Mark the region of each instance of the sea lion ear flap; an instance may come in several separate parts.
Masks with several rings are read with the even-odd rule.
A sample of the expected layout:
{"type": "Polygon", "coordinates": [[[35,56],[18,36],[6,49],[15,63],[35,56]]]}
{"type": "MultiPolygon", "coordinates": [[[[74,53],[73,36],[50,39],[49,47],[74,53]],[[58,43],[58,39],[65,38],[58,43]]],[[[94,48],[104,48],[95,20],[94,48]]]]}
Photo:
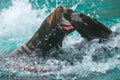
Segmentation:
{"type": "Polygon", "coordinates": [[[56,23],[55,22],[56,18],[56,14],[57,14],[55,11],[51,13],[47,18],[47,23],[49,27],[50,28],[52,28],[56,23]]]}
{"type": "Polygon", "coordinates": [[[49,28],[53,27],[52,26],[52,21],[53,23],[52,19],[53,21],[52,13],[47,17],[47,20],[46,20],[49,28]]]}

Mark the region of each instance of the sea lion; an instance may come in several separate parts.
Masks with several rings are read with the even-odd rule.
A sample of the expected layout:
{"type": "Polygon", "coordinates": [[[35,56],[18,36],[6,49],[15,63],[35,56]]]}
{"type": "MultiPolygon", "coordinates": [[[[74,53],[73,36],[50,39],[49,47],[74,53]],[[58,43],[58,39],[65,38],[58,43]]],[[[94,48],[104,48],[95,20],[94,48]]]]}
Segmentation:
{"type": "Polygon", "coordinates": [[[15,51],[19,52],[18,51],[22,53],[24,51],[26,53],[32,53],[32,51],[34,51],[36,49],[40,49],[41,52],[45,54],[42,55],[47,55],[44,53],[48,51],[52,48],[59,48],[63,45],[62,44],[63,39],[65,36],[66,35],[74,30],[74,29],[70,23],[68,23],[70,22],[66,20],[63,15],[64,13],[64,8],[61,6],[57,7],[43,22],[38,30],[30,40],[24,45],[20,47],[16,50],[15,50],[12,52],[13,54],[17,52],[15,51]]]}
{"type": "Polygon", "coordinates": [[[91,44],[95,42],[93,41],[97,41],[95,40],[99,41],[100,45],[102,42],[102,44],[106,43],[118,35],[120,33],[114,32],[108,28],[103,24],[97,20],[86,15],[82,13],[75,13],[72,9],[68,9],[64,12],[66,13],[64,14],[66,19],[70,22],[77,32],[80,33],[83,38],[83,40],[79,43],[74,44],[74,47],[79,50],[80,50],[85,47],[86,44],[91,44]]]}
{"type": "Polygon", "coordinates": [[[70,22],[76,30],[80,33],[82,37],[88,40],[91,40],[96,38],[100,39],[104,39],[110,37],[108,36],[112,35],[113,32],[108,28],[104,25],[95,19],[91,18],[88,16],[81,13],[76,13],[74,12],[70,9],[69,8],[66,12],[66,14],[70,13],[70,14],[66,16],[68,17],[69,15],[69,18],[65,18],[70,21],[70,22]]]}
{"type": "Polygon", "coordinates": [[[112,33],[112,31],[104,25],[95,19],[89,17],[81,13],[80,14],[74,13],[71,15],[71,22],[75,29],[80,33],[82,37],[86,38],[87,40],[96,39],[94,38],[103,39],[108,38],[112,33]]]}

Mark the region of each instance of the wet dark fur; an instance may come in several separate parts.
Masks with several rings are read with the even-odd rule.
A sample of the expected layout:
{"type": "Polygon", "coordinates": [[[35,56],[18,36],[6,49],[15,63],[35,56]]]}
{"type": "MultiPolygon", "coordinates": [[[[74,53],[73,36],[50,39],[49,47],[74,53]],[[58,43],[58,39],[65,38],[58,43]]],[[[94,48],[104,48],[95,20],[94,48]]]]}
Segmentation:
{"type": "Polygon", "coordinates": [[[62,6],[57,7],[54,11],[54,12],[51,13],[44,21],[38,30],[34,35],[29,41],[27,44],[26,44],[29,49],[33,51],[34,50],[38,48],[43,52],[49,51],[51,48],[58,48],[62,46],[62,42],[64,37],[65,37],[65,35],[73,31],[74,30],[71,30],[67,31],[62,28],[62,24],[61,24],[63,13],[64,15],[64,11],[62,6]]]}
{"type": "Polygon", "coordinates": [[[108,38],[109,36],[109,35],[113,32],[104,25],[95,19],[89,17],[85,15],[80,13],[81,14],[72,14],[72,15],[71,19],[72,17],[71,22],[74,27],[82,36],[83,37],[89,40],[92,39],[97,38],[101,38],[99,39],[104,38],[108,38]],[[78,19],[82,19],[83,22],[78,21],[73,18],[74,17],[77,16],[78,19]]]}
{"type": "Polygon", "coordinates": [[[88,40],[94,39],[97,38],[101,38],[99,39],[104,38],[108,38],[112,33],[112,31],[104,25],[95,19],[91,18],[88,16],[81,13],[75,13],[70,9],[69,8],[66,12],[66,14],[70,13],[68,14],[70,15],[66,15],[70,17],[68,18],[67,18],[71,23],[76,30],[80,33],[82,37],[88,40]]]}

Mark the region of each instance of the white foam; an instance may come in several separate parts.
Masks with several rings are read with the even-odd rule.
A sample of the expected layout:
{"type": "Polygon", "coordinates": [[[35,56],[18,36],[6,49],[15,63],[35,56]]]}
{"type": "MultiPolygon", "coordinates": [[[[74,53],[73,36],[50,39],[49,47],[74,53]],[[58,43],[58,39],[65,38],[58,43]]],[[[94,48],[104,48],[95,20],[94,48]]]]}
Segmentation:
{"type": "Polygon", "coordinates": [[[112,31],[115,31],[120,33],[120,20],[119,23],[118,23],[113,26],[112,25],[112,29],[111,27],[112,31]]]}
{"type": "Polygon", "coordinates": [[[28,38],[32,36],[35,31],[40,27],[40,25],[46,16],[46,12],[45,14],[46,9],[36,10],[32,10],[31,3],[29,3],[29,0],[12,0],[12,6],[11,6],[7,9],[2,10],[2,12],[0,14],[0,23],[1,21],[0,28],[0,36],[4,36],[2,35],[7,36],[9,34],[11,34],[11,37],[17,38],[21,39],[20,38],[24,37],[28,38]],[[39,18],[38,16],[39,14],[39,18]]]}
{"type": "Polygon", "coordinates": [[[33,5],[28,1],[30,0],[10,0],[12,1],[12,5],[8,8],[3,9],[0,13],[0,50],[1,48],[0,53],[0,55],[2,55],[9,52],[15,48],[20,46],[21,45],[25,44],[33,35],[37,30],[40,26],[43,21],[47,15],[46,10],[47,10],[45,6],[43,9],[41,9],[37,10],[33,9],[31,5],[33,5]]]}

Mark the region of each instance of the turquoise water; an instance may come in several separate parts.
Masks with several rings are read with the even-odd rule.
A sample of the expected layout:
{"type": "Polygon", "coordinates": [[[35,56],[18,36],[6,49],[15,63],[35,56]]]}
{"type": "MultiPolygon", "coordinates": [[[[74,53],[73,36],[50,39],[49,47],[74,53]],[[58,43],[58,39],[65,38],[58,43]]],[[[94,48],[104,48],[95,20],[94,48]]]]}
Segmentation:
{"type": "Polygon", "coordinates": [[[41,18],[45,18],[53,9],[59,5],[62,5],[66,7],[67,8],[72,8],[77,12],[81,12],[85,14],[95,18],[102,22],[103,23],[109,28],[118,23],[119,23],[120,16],[119,12],[120,13],[119,5],[120,1],[118,0],[115,1],[111,0],[75,0],[77,1],[67,0],[63,1],[59,0],[55,0],[51,1],[47,0],[36,0],[38,1],[30,0],[28,3],[28,0],[23,1],[21,0],[20,0],[20,4],[19,1],[11,0],[13,1],[7,0],[1,0],[0,3],[0,22],[1,20],[0,29],[1,30],[0,37],[0,49],[1,55],[7,53],[8,53],[15,48],[28,41],[28,38],[30,38],[39,27],[40,23],[41,25],[42,20],[41,18]],[[19,30],[17,32],[17,27],[15,27],[19,25],[19,27],[22,32],[21,34],[19,30]],[[26,19],[25,21],[25,22],[20,19],[26,19]],[[23,35],[26,31],[27,34],[23,35]],[[22,13],[21,11],[23,10],[24,12],[22,13]],[[34,19],[35,20],[29,20],[30,19],[34,19]],[[11,44],[15,44],[13,45],[11,47],[11,44]],[[28,25],[27,24],[27,23],[31,23],[28,25]],[[25,35],[27,38],[24,38],[25,35]],[[25,9],[24,11],[24,7],[26,7],[25,9]],[[41,17],[41,15],[45,15],[43,16],[41,17]],[[28,18],[29,18],[28,21],[27,18],[28,18]],[[29,26],[29,28],[27,27],[28,26],[29,26]],[[20,8],[21,7],[23,8],[20,8]],[[43,12],[40,12],[41,11],[43,12]],[[20,24],[19,22],[20,21],[20,24]]]}
{"type": "MultiPolygon", "coordinates": [[[[25,44],[33,35],[39,27],[42,22],[48,14],[54,10],[57,6],[62,5],[67,8],[71,8],[76,12],[81,12],[98,20],[108,27],[115,31],[120,32],[120,0],[0,0],[0,55],[8,54],[9,53],[13,50],[21,45],[25,44]]],[[[95,77],[88,78],[84,77],[80,80],[118,80],[120,79],[119,74],[120,76],[120,72],[118,66],[120,66],[119,61],[117,62],[112,61],[114,62],[112,63],[111,64],[115,67],[111,69],[100,69],[100,72],[103,72],[102,75],[95,77]]],[[[80,34],[76,33],[78,32],[74,32],[68,36],[71,37],[73,36],[78,39],[79,37],[75,36],[80,34]],[[77,35],[74,35],[75,34],[77,35]]],[[[78,80],[82,77],[76,74],[76,77],[71,78],[73,79],[67,79],[70,80],[78,80]]],[[[57,79],[59,80],[63,80],[65,79],[61,77],[57,79]]],[[[115,51],[114,54],[118,54],[119,57],[119,52],[115,51]]],[[[103,64],[103,63],[100,64],[105,66],[107,63],[103,64]]],[[[96,74],[97,74],[97,70],[95,69],[96,70],[96,74]]],[[[75,40],[72,41],[75,42],[75,40]]],[[[66,44],[63,45],[66,46],[66,44]]],[[[88,66],[90,65],[85,65],[88,66]]],[[[3,80],[5,79],[4,77],[3,80]]],[[[79,67],[81,67],[80,65],[79,67]]],[[[68,43],[69,45],[69,42],[68,43]]]]}

